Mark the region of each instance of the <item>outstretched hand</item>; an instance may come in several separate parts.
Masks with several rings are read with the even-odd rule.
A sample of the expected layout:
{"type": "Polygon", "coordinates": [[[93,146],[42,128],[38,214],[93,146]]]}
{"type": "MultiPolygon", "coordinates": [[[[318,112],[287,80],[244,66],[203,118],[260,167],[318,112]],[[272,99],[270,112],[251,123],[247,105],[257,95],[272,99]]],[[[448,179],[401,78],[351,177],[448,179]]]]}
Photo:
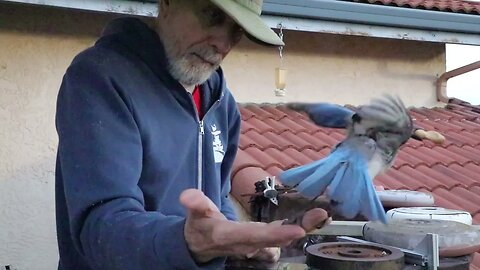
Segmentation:
{"type": "Polygon", "coordinates": [[[213,202],[200,191],[195,189],[187,189],[180,196],[180,202],[188,210],[184,231],[184,235],[188,246],[196,261],[200,263],[206,262],[218,257],[237,255],[250,256],[265,248],[284,246],[288,245],[293,241],[301,238],[305,236],[306,232],[316,228],[318,224],[324,223],[328,218],[327,212],[322,209],[313,209],[306,213],[302,219],[301,226],[297,225],[282,225],[282,221],[275,221],[270,223],[250,222],[237,222],[227,220],[213,202]]]}

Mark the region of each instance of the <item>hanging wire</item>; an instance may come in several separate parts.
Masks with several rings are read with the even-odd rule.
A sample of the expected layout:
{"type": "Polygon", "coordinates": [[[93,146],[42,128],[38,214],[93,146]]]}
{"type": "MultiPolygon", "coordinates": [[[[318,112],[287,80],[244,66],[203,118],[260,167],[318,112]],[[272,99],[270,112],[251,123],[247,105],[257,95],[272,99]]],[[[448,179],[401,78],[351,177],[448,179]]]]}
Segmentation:
{"type": "MultiPolygon", "coordinates": [[[[286,70],[283,67],[283,52],[284,46],[280,46],[278,47],[279,51],[280,63],[278,68],[276,70],[276,84],[275,95],[279,97],[282,97],[286,95],[284,80],[286,70]]],[[[280,23],[276,26],[279,30],[279,35],[278,33],[279,39],[283,41],[284,38],[283,29],[284,28],[282,23],[280,23]]]]}
{"type": "MultiPolygon", "coordinates": [[[[283,41],[283,36],[284,38],[283,31],[283,25],[284,24],[280,23],[276,26],[279,28],[279,34],[278,34],[280,39],[283,41]]],[[[279,53],[281,64],[283,61],[283,50],[284,46],[279,46],[279,53]]]]}

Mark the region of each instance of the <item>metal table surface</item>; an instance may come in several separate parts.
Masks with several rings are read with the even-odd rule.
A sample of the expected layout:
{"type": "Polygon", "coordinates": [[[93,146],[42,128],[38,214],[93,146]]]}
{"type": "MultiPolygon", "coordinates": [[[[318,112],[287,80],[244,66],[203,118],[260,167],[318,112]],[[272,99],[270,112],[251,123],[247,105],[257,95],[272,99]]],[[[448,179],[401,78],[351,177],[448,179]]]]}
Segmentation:
{"type": "MultiPolygon", "coordinates": [[[[284,252],[282,250],[282,256],[278,263],[264,263],[253,260],[228,260],[225,269],[228,270],[239,270],[243,269],[248,270],[332,270],[330,269],[322,269],[312,268],[305,264],[306,257],[295,251],[293,252],[285,251],[287,256],[283,256],[284,252]]],[[[440,258],[440,266],[438,270],[468,270],[471,259],[471,256],[464,256],[456,258],[440,258]]],[[[426,268],[420,266],[406,264],[402,270],[422,270],[426,268]]]]}

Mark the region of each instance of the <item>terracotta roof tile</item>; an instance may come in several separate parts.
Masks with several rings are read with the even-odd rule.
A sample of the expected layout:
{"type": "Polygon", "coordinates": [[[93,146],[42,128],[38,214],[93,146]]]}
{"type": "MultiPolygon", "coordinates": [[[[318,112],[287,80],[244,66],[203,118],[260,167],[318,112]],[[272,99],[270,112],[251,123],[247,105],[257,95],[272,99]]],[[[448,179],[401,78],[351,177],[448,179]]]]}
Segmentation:
{"type": "Polygon", "coordinates": [[[311,159],[316,160],[320,159],[326,156],[330,152],[330,148],[324,148],[320,151],[316,151],[311,149],[305,149],[301,151],[303,155],[304,155],[311,159]]]}
{"type": "Polygon", "coordinates": [[[280,167],[276,166],[272,166],[274,167],[270,167],[266,169],[266,173],[267,172],[272,176],[278,176],[280,173],[284,171],[284,169],[280,167]]]}
{"type": "MultiPolygon", "coordinates": [[[[250,147],[248,148],[247,148],[243,151],[251,157],[255,157],[257,161],[258,160],[256,165],[261,168],[265,169],[273,166],[277,166],[281,167],[282,166],[281,162],[280,162],[272,156],[266,153],[265,150],[261,150],[258,148],[254,147],[250,147]]],[[[276,149],[274,148],[266,148],[269,149],[276,149]]]]}
{"type": "Polygon", "coordinates": [[[295,147],[295,149],[299,150],[300,151],[304,149],[311,148],[313,148],[312,147],[311,143],[307,141],[303,138],[297,134],[295,134],[290,131],[288,131],[281,133],[280,136],[292,143],[295,147]]]}
{"type": "Polygon", "coordinates": [[[450,123],[454,125],[458,126],[462,128],[462,130],[479,131],[480,131],[480,122],[478,123],[476,123],[476,122],[463,119],[461,120],[451,120],[450,123]]]}
{"type": "MultiPolygon", "coordinates": [[[[457,163],[461,165],[464,165],[469,162],[472,162],[472,160],[453,151],[449,151],[448,149],[441,147],[435,147],[435,149],[432,148],[432,151],[434,151],[444,156],[444,157],[448,157],[448,159],[452,159],[454,161],[449,164],[456,163],[457,163]]],[[[446,158],[443,159],[446,160],[446,158]]]]}
{"type": "MultiPolygon", "coordinates": [[[[434,197],[438,196],[442,197],[447,200],[448,200],[448,204],[447,207],[451,209],[459,209],[461,208],[473,214],[477,213],[476,209],[478,209],[478,205],[474,204],[461,196],[451,196],[453,195],[452,190],[447,190],[443,188],[439,188],[432,192],[434,195],[434,197]]],[[[462,188],[465,192],[466,190],[462,188]]]]}
{"type": "Polygon", "coordinates": [[[245,151],[239,150],[238,150],[236,158],[234,162],[232,173],[232,178],[235,178],[236,173],[241,170],[248,167],[261,167],[259,161],[254,158],[245,151]]]}
{"type": "MultiPolygon", "coordinates": [[[[303,118],[300,118],[296,119],[291,119],[293,120],[299,125],[303,127],[307,130],[307,132],[312,134],[316,132],[320,131],[320,130],[314,123],[307,120],[303,118]]],[[[328,130],[325,130],[325,133],[331,133],[326,131],[328,130]]]]}
{"type": "MultiPolygon", "coordinates": [[[[431,191],[435,189],[436,188],[441,187],[446,189],[450,189],[456,186],[461,186],[462,184],[461,182],[456,179],[442,173],[438,171],[433,169],[433,165],[432,167],[424,166],[426,165],[421,165],[416,168],[416,172],[417,171],[424,175],[428,175],[431,179],[435,179],[435,181],[440,183],[440,184],[428,182],[424,183],[424,187],[431,191]]],[[[437,165],[440,166],[444,166],[442,165],[437,165]]]]}
{"type": "MultiPolygon", "coordinates": [[[[473,185],[479,181],[475,179],[468,176],[463,173],[463,169],[460,168],[462,167],[455,164],[453,164],[448,167],[441,164],[438,164],[438,165],[431,166],[433,170],[439,172],[439,173],[444,175],[447,177],[449,177],[452,183],[458,183],[463,186],[465,187],[469,187],[473,185]],[[458,168],[457,167],[462,170],[456,170],[453,168],[458,168]]],[[[452,187],[456,185],[457,184],[453,185],[452,186],[452,187]]]]}
{"type": "Polygon", "coordinates": [[[426,164],[424,160],[423,160],[419,157],[415,155],[410,154],[406,151],[404,151],[400,150],[398,155],[394,162],[393,168],[398,169],[403,166],[410,166],[414,168],[422,164],[426,164]]]}
{"type": "Polygon", "coordinates": [[[420,160],[418,164],[410,164],[412,165],[416,165],[415,167],[421,164],[424,164],[428,166],[432,166],[436,164],[442,163],[442,160],[440,160],[434,156],[431,156],[431,152],[429,148],[423,146],[416,148],[404,147],[400,150],[406,155],[408,155],[419,160],[420,160]]]}
{"type": "Polygon", "coordinates": [[[380,186],[387,187],[390,189],[398,190],[403,189],[408,189],[408,188],[405,184],[400,181],[396,175],[396,171],[394,170],[390,170],[385,173],[379,176],[374,180],[375,184],[380,186]]]}
{"type": "Polygon", "coordinates": [[[402,170],[392,170],[388,172],[388,175],[395,179],[395,182],[393,183],[388,182],[385,178],[384,185],[385,187],[391,189],[404,189],[417,190],[420,188],[425,186],[423,183],[426,177],[422,175],[419,177],[412,177],[409,173],[411,167],[402,167],[402,170]]]}
{"type": "Polygon", "coordinates": [[[309,143],[309,147],[306,148],[313,149],[318,150],[318,151],[327,147],[329,148],[336,144],[338,142],[330,140],[330,142],[327,142],[316,136],[314,136],[310,134],[302,132],[297,134],[298,137],[309,143]]]}
{"type": "MultiPolygon", "coordinates": [[[[480,213],[476,214],[473,216],[473,223],[476,224],[480,224],[480,213]]],[[[477,265],[480,266],[480,264],[477,265]]]]}
{"type": "Polygon", "coordinates": [[[255,126],[251,124],[247,121],[242,121],[241,126],[241,133],[243,134],[249,131],[255,130],[256,128],[255,126]]]}
{"type": "Polygon", "coordinates": [[[245,109],[247,109],[257,118],[263,120],[270,118],[275,119],[275,116],[271,113],[268,111],[263,109],[263,106],[260,106],[253,104],[249,105],[247,105],[246,104],[245,109]]]}
{"type": "Polygon", "coordinates": [[[304,154],[300,151],[296,150],[292,148],[289,148],[282,152],[288,155],[291,158],[297,162],[295,163],[299,165],[302,164],[306,164],[314,161],[318,159],[318,158],[313,159],[304,154]]]}
{"type": "Polygon", "coordinates": [[[263,122],[273,128],[273,132],[274,131],[279,134],[289,130],[291,130],[291,128],[280,121],[276,120],[272,118],[266,118],[268,119],[264,119],[263,122]]]}
{"type": "MultiPolygon", "coordinates": [[[[401,149],[406,148],[413,148],[415,149],[424,145],[425,145],[425,142],[417,141],[419,140],[408,140],[406,144],[401,147],[401,149]]],[[[425,128],[423,129],[429,130],[431,129],[427,129],[425,128]]]]}
{"type": "Polygon", "coordinates": [[[264,151],[264,152],[272,157],[277,160],[280,165],[279,167],[284,168],[284,170],[292,168],[300,165],[297,161],[293,159],[284,151],[280,151],[279,149],[274,148],[270,148],[265,150],[264,151]]]}
{"type": "Polygon", "coordinates": [[[435,11],[452,12],[457,13],[476,14],[480,14],[480,3],[472,1],[452,0],[352,0],[350,1],[357,2],[375,4],[407,8],[422,9],[435,11]]]}
{"type": "Polygon", "coordinates": [[[282,136],[276,133],[272,132],[266,132],[262,134],[265,138],[273,142],[279,150],[284,150],[290,147],[293,147],[298,148],[294,144],[282,136]]]}
{"type": "Polygon", "coordinates": [[[448,151],[457,155],[461,156],[468,161],[466,163],[470,162],[475,164],[478,165],[480,164],[480,149],[476,149],[468,146],[460,147],[456,145],[451,145],[447,147],[446,146],[446,151],[448,151]]]}
{"type": "MultiPolygon", "coordinates": [[[[410,140],[400,148],[398,156],[392,168],[374,180],[375,184],[390,189],[404,189],[428,192],[434,196],[436,206],[467,211],[471,213],[475,224],[480,224],[480,107],[455,100],[444,108],[411,108],[410,112],[416,126],[441,132],[447,139],[443,146],[424,141],[410,140]]],[[[312,123],[305,114],[293,111],[282,105],[261,105],[249,104],[240,106],[242,122],[239,150],[232,172],[232,181],[237,185],[244,184],[251,186],[240,190],[253,189],[250,179],[260,179],[268,175],[278,175],[286,169],[320,159],[329,154],[332,148],[345,137],[343,130],[319,127],[312,123]],[[245,182],[247,175],[249,180],[245,182]]],[[[477,253],[473,262],[474,267],[480,268],[480,257],[477,253]]]]}
{"type": "Polygon", "coordinates": [[[256,130],[252,130],[243,134],[244,135],[240,137],[240,146],[239,144],[240,149],[244,149],[248,147],[255,146],[261,149],[264,149],[270,147],[280,147],[274,143],[275,142],[269,140],[266,138],[256,130]],[[246,138],[241,138],[244,137],[246,138]]]}
{"type": "Polygon", "coordinates": [[[322,131],[319,131],[312,135],[316,136],[314,137],[325,142],[328,146],[332,147],[339,143],[341,141],[338,139],[332,138],[330,135],[330,134],[323,133],[322,131]]]}
{"type": "Polygon", "coordinates": [[[274,131],[274,127],[271,126],[267,124],[267,123],[256,117],[251,117],[247,122],[252,126],[254,126],[256,131],[260,133],[264,133],[270,131],[274,131]]]}
{"type": "Polygon", "coordinates": [[[289,116],[284,112],[278,109],[277,107],[273,106],[262,106],[262,109],[267,112],[270,113],[272,118],[276,120],[280,120],[287,117],[289,116]]]}
{"type": "Polygon", "coordinates": [[[467,189],[459,187],[456,187],[451,190],[450,189],[451,194],[456,195],[456,197],[462,198],[476,205],[473,210],[472,213],[480,213],[480,210],[478,210],[478,205],[480,205],[480,193],[476,193],[471,190],[473,189],[467,189]]]}
{"type": "Polygon", "coordinates": [[[240,111],[242,120],[246,121],[247,120],[253,117],[254,115],[254,113],[246,108],[247,107],[240,107],[239,109],[240,111]]]}
{"type": "MultiPolygon", "coordinates": [[[[289,127],[290,131],[295,132],[293,133],[306,132],[310,130],[308,128],[301,125],[302,124],[297,123],[298,120],[295,121],[289,118],[282,118],[279,122],[288,127],[289,127]]],[[[304,121],[306,120],[301,119],[304,121]]]]}

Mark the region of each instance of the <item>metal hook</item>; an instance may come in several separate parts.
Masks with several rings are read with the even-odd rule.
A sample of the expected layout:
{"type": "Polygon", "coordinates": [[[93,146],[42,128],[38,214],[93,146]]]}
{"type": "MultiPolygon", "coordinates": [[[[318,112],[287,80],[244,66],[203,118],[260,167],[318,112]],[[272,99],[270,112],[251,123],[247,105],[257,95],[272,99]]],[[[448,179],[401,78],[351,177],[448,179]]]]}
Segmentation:
{"type": "MultiPolygon", "coordinates": [[[[280,22],[277,26],[279,29],[279,34],[278,34],[280,39],[283,41],[283,36],[284,38],[283,31],[283,24],[280,22]]],[[[280,59],[283,59],[283,50],[284,46],[279,46],[279,51],[280,59]]]]}

